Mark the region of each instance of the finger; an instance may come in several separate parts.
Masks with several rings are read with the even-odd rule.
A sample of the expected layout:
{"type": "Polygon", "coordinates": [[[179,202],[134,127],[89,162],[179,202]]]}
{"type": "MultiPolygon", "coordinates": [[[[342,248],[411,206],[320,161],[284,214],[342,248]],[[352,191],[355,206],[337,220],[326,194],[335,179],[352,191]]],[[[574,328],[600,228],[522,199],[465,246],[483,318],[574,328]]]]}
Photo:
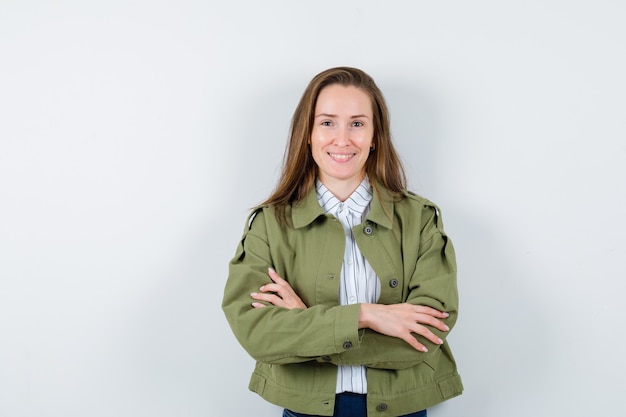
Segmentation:
{"type": "Polygon", "coordinates": [[[265,292],[274,293],[283,300],[278,303],[273,304],[290,309],[297,308],[305,309],[307,308],[298,295],[286,280],[279,276],[273,268],[268,268],[268,274],[274,283],[266,284],[260,287],[260,292],[265,292]]]}
{"type": "Polygon", "coordinates": [[[277,295],[269,293],[250,293],[251,297],[256,300],[260,301],[264,301],[272,304],[276,306],[284,306],[284,303],[282,299],[277,295]]]}
{"type": "Polygon", "coordinates": [[[257,308],[262,308],[266,306],[262,303],[258,302],[254,302],[250,305],[252,305],[252,307],[257,308]]]}
{"type": "Polygon", "coordinates": [[[409,334],[407,337],[405,337],[401,338],[405,341],[415,349],[422,352],[428,352],[428,351],[427,347],[417,341],[413,336],[409,334]]]}
{"type": "Polygon", "coordinates": [[[429,315],[421,314],[420,314],[415,317],[415,321],[418,323],[432,326],[432,327],[436,328],[441,331],[449,331],[449,327],[443,322],[429,315]]]}
{"type": "Polygon", "coordinates": [[[268,274],[272,280],[273,281],[278,284],[279,283],[286,283],[286,282],[283,278],[278,275],[276,271],[272,268],[268,268],[268,274]]]}
{"type": "Polygon", "coordinates": [[[264,293],[272,293],[277,295],[284,300],[288,300],[299,299],[296,294],[290,286],[285,282],[285,286],[278,284],[267,284],[261,287],[260,286],[260,291],[264,293]]]}
{"type": "Polygon", "coordinates": [[[443,340],[436,335],[434,333],[424,326],[417,324],[411,331],[416,334],[420,335],[424,337],[433,343],[439,345],[443,344],[443,340]]]}
{"type": "Polygon", "coordinates": [[[416,308],[415,309],[418,313],[430,315],[430,316],[440,318],[445,318],[449,317],[449,313],[440,311],[436,309],[426,306],[418,305],[414,307],[416,308]]]}
{"type": "Polygon", "coordinates": [[[268,292],[277,293],[281,292],[285,289],[284,288],[277,284],[265,284],[258,289],[262,292],[270,293],[268,292]]]}

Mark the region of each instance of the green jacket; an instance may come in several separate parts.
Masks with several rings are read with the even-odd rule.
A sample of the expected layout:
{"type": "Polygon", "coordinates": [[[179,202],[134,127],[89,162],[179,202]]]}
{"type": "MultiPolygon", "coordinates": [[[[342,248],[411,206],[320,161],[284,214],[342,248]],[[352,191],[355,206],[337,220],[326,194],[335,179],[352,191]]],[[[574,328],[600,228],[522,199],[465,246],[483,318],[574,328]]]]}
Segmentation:
{"type": "MultiPolygon", "coordinates": [[[[398,416],[424,409],[460,394],[463,388],[449,345],[445,339],[448,333],[430,329],[445,341],[440,347],[416,335],[428,348],[427,354],[417,351],[403,340],[358,327],[359,304],[338,306],[339,282],[344,252],[345,234],[339,221],[321,209],[314,188],[301,202],[286,210],[292,226],[278,224],[273,207],[260,207],[251,214],[230,266],[222,306],[228,321],[238,341],[257,362],[248,387],[270,402],[300,413],[328,416],[333,414],[337,372],[337,365],[366,365],[368,392],[367,398],[368,416],[387,417],[398,416]],[[272,305],[259,309],[252,308],[250,294],[269,282],[268,267],[273,267],[279,275],[287,280],[308,308],[290,310],[272,305]]],[[[451,314],[445,321],[451,329],[457,320],[458,300],[454,248],[445,234],[437,206],[427,200],[408,192],[400,201],[394,201],[383,188],[380,194],[375,192],[366,221],[352,229],[358,246],[382,282],[380,304],[410,303],[429,306],[451,314]]]]}

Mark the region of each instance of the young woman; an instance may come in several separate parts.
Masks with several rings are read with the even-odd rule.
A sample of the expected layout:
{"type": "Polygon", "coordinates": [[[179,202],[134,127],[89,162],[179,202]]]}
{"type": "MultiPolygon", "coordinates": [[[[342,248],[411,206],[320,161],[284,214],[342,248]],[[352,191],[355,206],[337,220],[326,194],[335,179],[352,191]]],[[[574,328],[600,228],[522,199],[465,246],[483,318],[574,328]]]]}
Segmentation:
{"type": "Polygon", "coordinates": [[[438,208],[428,200],[407,191],[404,170],[390,138],[389,116],[383,96],[372,78],[359,69],[344,67],[329,69],[312,78],[294,113],[283,169],[275,192],[248,217],[243,235],[230,266],[222,306],[234,334],[257,363],[248,388],[285,409],[282,416],[382,416],[426,416],[426,408],[462,393],[462,384],[446,336],[456,321],[458,303],[455,256],[451,242],[445,233],[438,208]]]}

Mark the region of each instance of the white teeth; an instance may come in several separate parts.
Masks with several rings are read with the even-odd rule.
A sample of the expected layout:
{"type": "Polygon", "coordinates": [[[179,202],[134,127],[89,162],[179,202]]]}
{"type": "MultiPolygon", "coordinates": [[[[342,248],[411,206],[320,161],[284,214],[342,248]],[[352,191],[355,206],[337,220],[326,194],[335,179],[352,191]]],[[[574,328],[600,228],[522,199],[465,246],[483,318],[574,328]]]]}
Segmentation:
{"type": "Polygon", "coordinates": [[[344,160],[344,161],[349,159],[354,155],[352,154],[337,154],[329,153],[330,157],[337,160],[344,160]]]}

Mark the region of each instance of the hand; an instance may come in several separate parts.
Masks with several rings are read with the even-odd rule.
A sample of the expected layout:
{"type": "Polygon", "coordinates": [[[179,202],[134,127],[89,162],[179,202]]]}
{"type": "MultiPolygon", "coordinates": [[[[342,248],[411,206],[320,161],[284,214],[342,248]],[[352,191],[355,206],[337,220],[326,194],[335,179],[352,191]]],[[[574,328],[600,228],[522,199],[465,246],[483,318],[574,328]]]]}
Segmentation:
{"type": "MultiPolygon", "coordinates": [[[[273,283],[267,284],[260,287],[260,293],[252,293],[251,296],[255,300],[267,302],[275,306],[291,309],[295,308],[306,309],[307,307],[289,284],[275,272],[273,268],[268,268],[268,274],[273,283]]],[[[265,304],[258,302],[253,302],[252,305],[255,308],[261,308],[265,307],[265,304]]]]}
{"type": "Polygon", "coordinates": [[[413,334],[417,334],[422,336],[436,344],[441,344],[444,342],[437,336],[425,325],[433,327],[442,331],[449,331],[449,328],[440,320],[449,316],[448,314],[429,307],[404,303],[400,304],[385,305],[381,304],[361,304],[359,319],[359,328],[369,328],[382,334],[399,338],[405,341],[417,350],[424,352],[428,352],[427,347],[417,341],[413,334]]]}

